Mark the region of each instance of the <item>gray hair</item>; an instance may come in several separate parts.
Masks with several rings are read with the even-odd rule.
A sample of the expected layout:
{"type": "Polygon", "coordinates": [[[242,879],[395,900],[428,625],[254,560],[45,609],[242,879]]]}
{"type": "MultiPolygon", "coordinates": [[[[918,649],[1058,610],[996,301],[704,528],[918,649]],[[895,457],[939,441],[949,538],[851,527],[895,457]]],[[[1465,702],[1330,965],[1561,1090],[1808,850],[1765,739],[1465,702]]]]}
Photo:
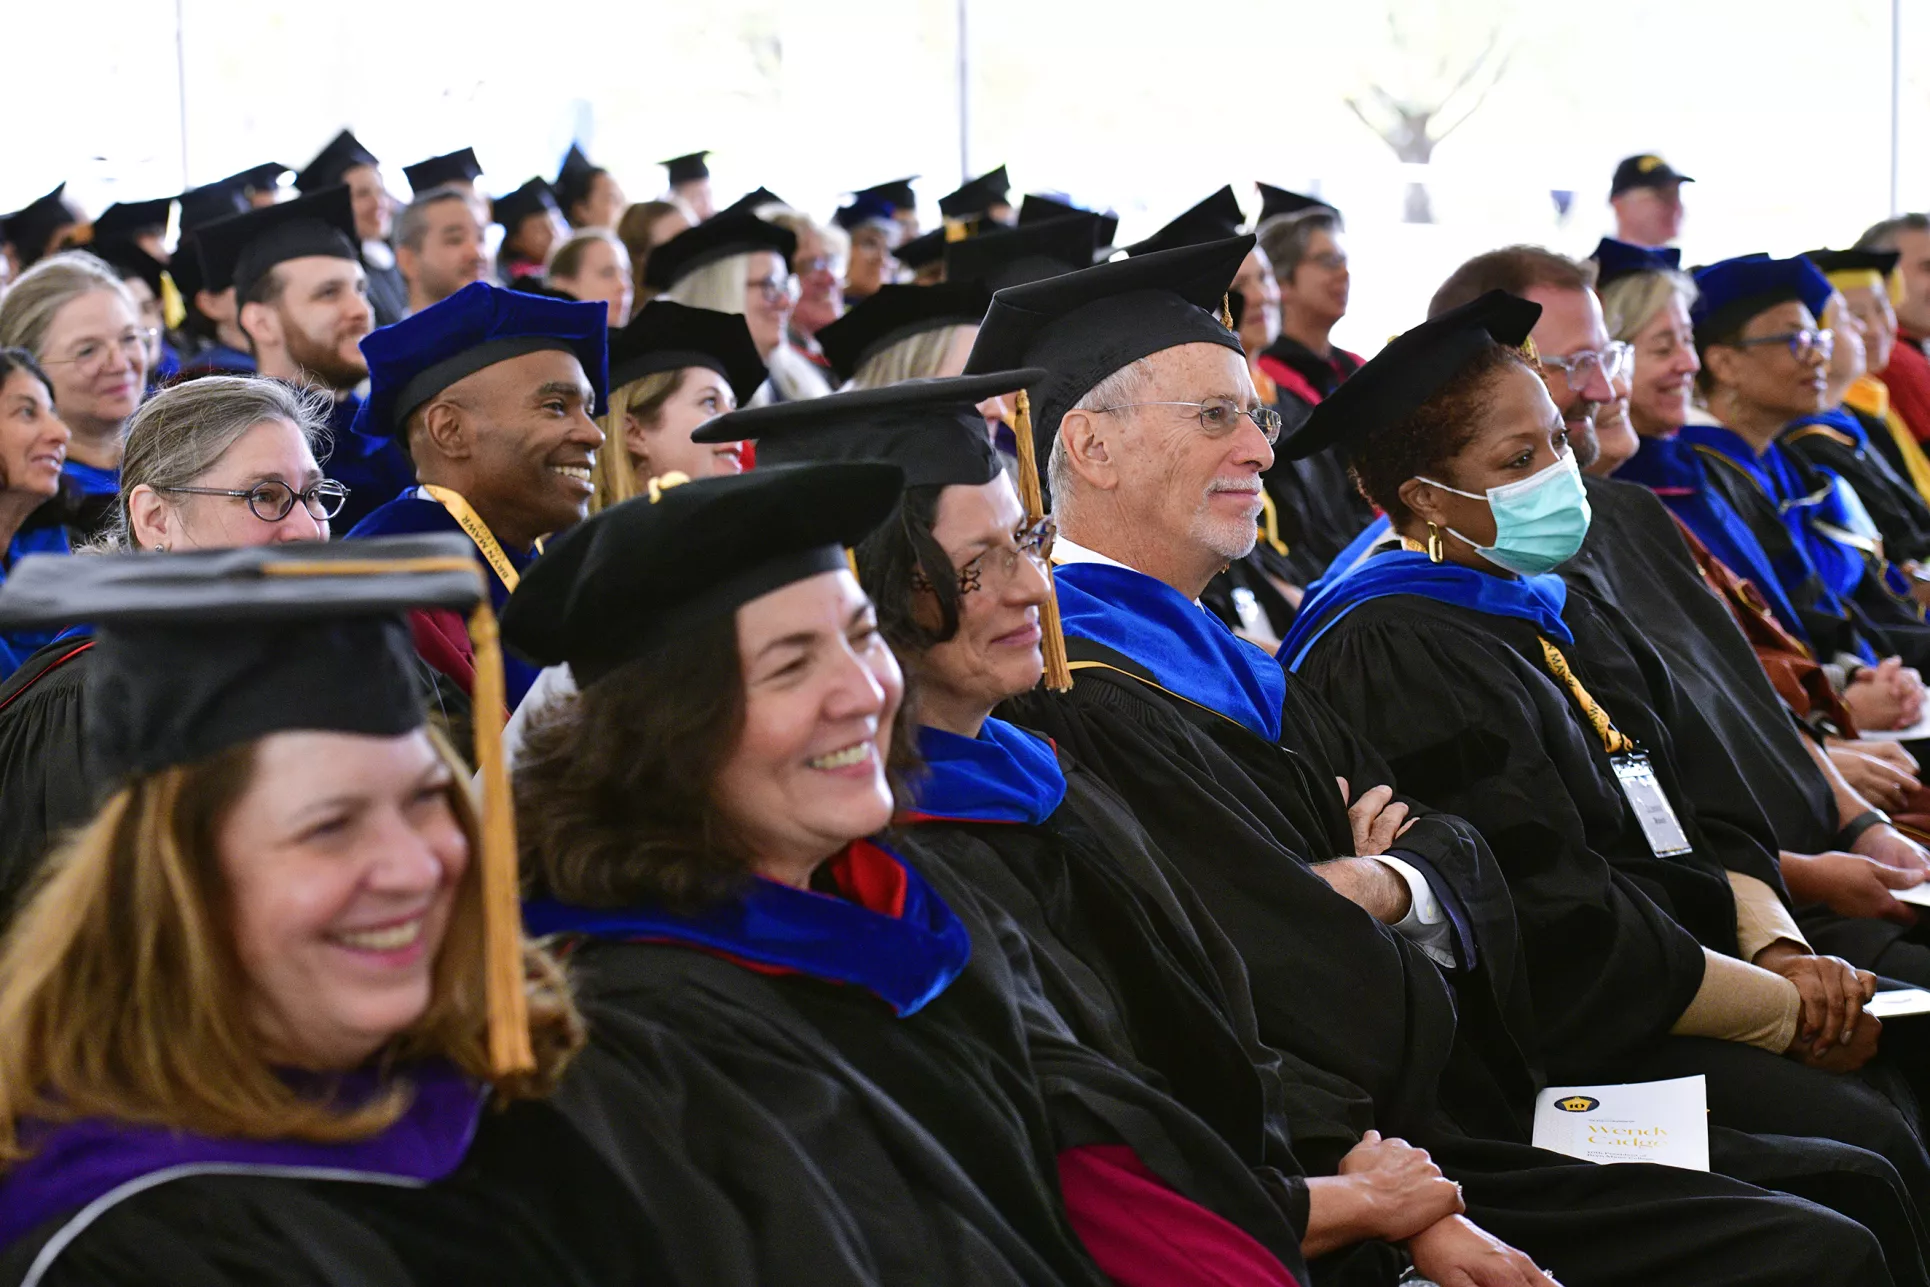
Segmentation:
{"type": "Polygon", "coordinates": [[[44,258],[20,276],[0,298],[0,347],[24,348],[37,359],[45,358],[42,349],[56,313],[73,299],[102,290],[118,295],[137,319],[140,311],[118,273],[97,257],[84,251],[69,250],[44,258]]]}
{"type": "Polygon", "coordinates": [[[977,323],[960,323],[940,327],[917,334],[888,346],[866,359],[859,367],[848,386],[852,389],[877,389],[908,380],[936,377],[956,337],[962,331],[976,331],[977,323]]]}
{"type": "Polygon", "coordinates": [[[1891,251],[1896,249],[1898,235],[1904,231],[1917,232],[1930,232],[1930,216],[1923,213],[1909,213],[1874,223],[1856,241],[1854,249],[1860,251],[1891,251]]]}
{"type": "Polygon", "coordinates": [[[1685,309],[1692,308],[1699,293],[1692,278],[1680,271],[1655,270],[1636,272],[1617,277],[1598,289],[1606,327],[1613,340],[1630,341],[1674,297],[1680,299],[1685,309]]]}
{"type": "MultiPolygon", "coordinates": [[[[1142,357],[1118,369],[1094,385],[1071,409],[1091,412],[1118,406],[1140,400],[1151,377],[1150,359],[1142,357]]],[[[1053,512],[1062,519],[1069,508],[1073,475],[1060,425],[1048,426],[1034,425],[1034,433],[1049,432],[1053,435],[1047,469],[1047,486],[1050,492],[1053,512]]]]}
{"type": "Polygon", "coordinates": [[[263,377],[207,376],[169,387],[149,398],[129,421],[121,463],[120,498],[109,530],[98,544],[108,550],[129,550],[134,548],[126,499],[141,484],[156,490],[195,485],[247,431],[266,421],[277,420],[294,424],[319,458],[325,456],[330,445],[326,422],[331,407],[327,395],[263,377]]]}
{"type": "Polygon", "coordinates": [[[419,254],[429,230],[429,212],[432,207],[450,201],[459,201],[474,214],[473,197],[463,188],[453,184],[444,184],[430,189],[411,200],[398,217],[393,234],[396,246],[404,246],[419,254]]]}
{"type": "Polygon", "coordinates": [[[1331,209],[1316,207],[1300,211],[1277,215],[1262,222],[1256,229],[1258,244],[1272,266],[1276,280],[1290,282],[1297,268],[1305,259],[1314,234],[1323,231],[1331,234],[1344,231],[1345,225],[1339,213],[1331,209]]]}

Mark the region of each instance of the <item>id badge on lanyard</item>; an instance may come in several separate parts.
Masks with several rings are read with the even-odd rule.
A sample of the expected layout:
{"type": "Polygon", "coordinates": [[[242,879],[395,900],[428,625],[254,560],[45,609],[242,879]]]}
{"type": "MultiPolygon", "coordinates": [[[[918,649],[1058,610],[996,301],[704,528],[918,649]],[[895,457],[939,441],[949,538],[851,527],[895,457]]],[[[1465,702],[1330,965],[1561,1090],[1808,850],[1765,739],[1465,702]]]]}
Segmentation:
{"type": "Polygon", "coordinates": [[[1634,812],[1652,852],[1658,857],[1672,857],[1691,852],[1692,847],[1666,795],[1659,784],[1647,755],[1639,751],[1627,751],[1611,755],[1611,765],[1623,792],[1634,812]]]}

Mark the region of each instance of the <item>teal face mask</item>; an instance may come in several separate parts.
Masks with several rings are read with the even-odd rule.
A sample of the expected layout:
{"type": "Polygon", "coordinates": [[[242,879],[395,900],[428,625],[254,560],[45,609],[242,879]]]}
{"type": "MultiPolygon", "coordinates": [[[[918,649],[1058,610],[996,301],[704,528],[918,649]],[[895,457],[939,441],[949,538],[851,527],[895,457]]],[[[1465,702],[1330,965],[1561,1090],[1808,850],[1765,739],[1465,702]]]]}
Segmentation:
{"type": "Polygon", "coordinates": [[[1417,479],[1457,495],[1488,501],[1496,526],[1495,545],[1483,547],[1450,528],[1449,532],[1474,548],[1483,558],[1500,568],[1523,575],[1537,575],[1552,571],[1579,552],[1591,522],[1591,510],[1573,453],[1566,453],[1552,465],[1523,480],[1486,490],[1485,496],[1457,489],[1421,476],[1417,479]]]}

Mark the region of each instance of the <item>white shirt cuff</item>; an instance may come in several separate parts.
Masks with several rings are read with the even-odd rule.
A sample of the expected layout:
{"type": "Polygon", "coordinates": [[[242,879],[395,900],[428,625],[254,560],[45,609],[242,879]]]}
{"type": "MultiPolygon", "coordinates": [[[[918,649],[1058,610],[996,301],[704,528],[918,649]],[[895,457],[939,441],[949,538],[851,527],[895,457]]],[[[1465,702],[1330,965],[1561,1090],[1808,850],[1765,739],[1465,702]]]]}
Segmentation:
{"type": "Polygon", "coordinates": [[[1453,926],[1423,874],[1412,865],[1390,854],[1382,854],[1375,859],[1391,869],[1404,880],[1410,890],[1410,907],[1406,915],[1391,928],[1411,942],[1443,968],[1456,969],[1453,926]]]}

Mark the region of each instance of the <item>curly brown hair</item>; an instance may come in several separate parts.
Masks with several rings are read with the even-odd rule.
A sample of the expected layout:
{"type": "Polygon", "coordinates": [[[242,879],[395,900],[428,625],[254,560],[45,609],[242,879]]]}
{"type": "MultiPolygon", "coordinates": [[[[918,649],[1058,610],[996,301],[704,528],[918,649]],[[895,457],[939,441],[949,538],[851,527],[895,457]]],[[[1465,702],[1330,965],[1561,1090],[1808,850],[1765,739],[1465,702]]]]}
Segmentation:
{"type": "Polygon", "coordinates": [[[1402,483],[1418,475],[1433,474],[1439,465],[1460,453],[1477,434],[1480,420],[1490,407],[1497,379],[1511,368],[1536,373],[1531,360],[1518,349],[1492,341],[1485,349],[1416,409],[1394,424],[1366,431],[1353,441],[1348,453],[1348,466],[1357,488],[1369,502],[1382,508],[1397,529],[1413,516],[1398,494],[1402,483]]]}

